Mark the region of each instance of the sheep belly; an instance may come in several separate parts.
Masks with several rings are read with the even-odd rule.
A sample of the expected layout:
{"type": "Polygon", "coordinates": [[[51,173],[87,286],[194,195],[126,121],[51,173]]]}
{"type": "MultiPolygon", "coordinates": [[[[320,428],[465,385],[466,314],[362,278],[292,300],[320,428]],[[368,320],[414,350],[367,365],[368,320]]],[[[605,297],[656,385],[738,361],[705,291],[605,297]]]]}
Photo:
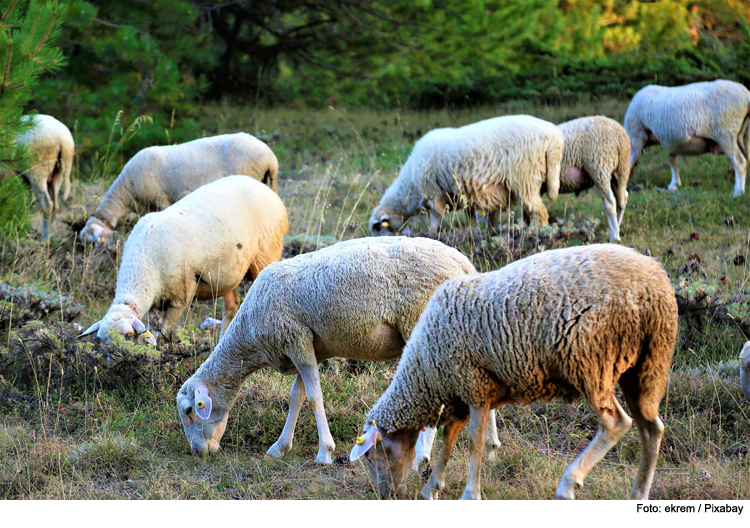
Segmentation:
{"type": "Polygon", "coordinates": [[[594,182],[588,174],[583,170],[574,166],[567,170],[561,179],[559,192],[563,194],[575,192],[577,196],[581,192],[594,186],[594,182]]]}
{"type": "Polygon", "coordinates": [[[368,335],[354,335],[322,336],[315,332],[313,344],[318,361],[333,357],[343,357],[349,359],[372,361],[384,361],[397,358],[401,355],[405,343],[398,329],[385,322],[379,322],[368,335]]]}

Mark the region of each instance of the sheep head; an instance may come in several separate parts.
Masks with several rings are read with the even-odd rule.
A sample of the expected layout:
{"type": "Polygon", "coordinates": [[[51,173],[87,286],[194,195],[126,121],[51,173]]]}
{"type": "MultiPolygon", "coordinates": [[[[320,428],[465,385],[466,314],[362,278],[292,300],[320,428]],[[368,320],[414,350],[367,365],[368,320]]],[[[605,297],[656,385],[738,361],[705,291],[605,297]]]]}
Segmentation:
{"type": "Polygon", "coordinates": [[[399,233],[403,227],[407,219],[403,216],[383,209],[378,206],[372,214],[369,221],[369,228],[371,236],[386,236],[399,233]]]}
{"type": "Polygon", "coordinates": [[[386,498],[390,495],[406,496],[406,480],[415,457],[415,448],[419,431],[407,429],[385,433],[373,423],[365,424],[364,432],[358,439],[350,455],[350,461],[355,461],[364,455],[372,480],[382,498],[386,498]]]}
{"type": "Polygon", "coordinates": [[[746,341],[740,354],[740,383],[746,400],[750,401],[750,341],[746,341]]]}
{"type": "Polygon", "coordinates": [[[156,339],[139,318],[134,310],[130,306],[122,304],[114,304],[108,311],[104,318],[93,324],[77,337],[79,338],[96,332],[97,336],[106,343],[111,342],[110,333],[113,332],[125,336],[138,335],[143,337],[146,342],[152,345],[156,345],[156,339]]]}
{"type": "Polygon", "coordinates": [[[220,449],[220,441],[224,433],[228,418],[228,408],[224,408],[218,401],[214,401],[211,397],[211,391],[204,383],[191,383],[192,379],[187,381],[178,393],[176,399],[178,412],[184,431],[189,442],[193,453],[199,455],[216,452],[220,449]]]}
{"type": "Polygon", "coordinates": [[[97,217],[90,217],[81,231],[79,237],[84,244],[89,243],[93,243],[100,246],[109,244],[113,238],[113,230],[97,217]]]}

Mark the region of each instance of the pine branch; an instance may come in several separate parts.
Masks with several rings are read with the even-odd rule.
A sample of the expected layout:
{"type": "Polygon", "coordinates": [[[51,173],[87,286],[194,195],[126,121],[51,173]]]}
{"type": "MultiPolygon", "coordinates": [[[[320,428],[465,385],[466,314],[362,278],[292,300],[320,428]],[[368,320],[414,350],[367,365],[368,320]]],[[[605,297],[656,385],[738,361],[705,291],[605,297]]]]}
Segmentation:
{"type": "Polygon", "coordinates": [[[31,57],[33,60],[36,56],[42,48],[48,37],[54,25],[55,21],[57,17],[56,11],[51,18],[47,29],[39,44],[32,54],[31,57]]]}
{"type": "Polygon", "coordinates": [[[13,1],[7,12],[4,14],[2,18],[0,18],[0,25],[4,22],[13,10],[18,0],[13,0],[13,1]]]}

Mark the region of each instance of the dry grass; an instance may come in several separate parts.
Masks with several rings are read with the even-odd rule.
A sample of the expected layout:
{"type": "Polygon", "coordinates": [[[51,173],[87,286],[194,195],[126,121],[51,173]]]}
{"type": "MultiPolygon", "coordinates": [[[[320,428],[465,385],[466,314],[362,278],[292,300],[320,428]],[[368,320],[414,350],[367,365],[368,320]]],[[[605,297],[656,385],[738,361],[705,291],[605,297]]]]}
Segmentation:
{"type": "MultiPolygon", "coordinates": [[[[312,414],[306,406],[297,425],[294,450],[281,462],[263,457],[266,449],[276,440],[284,424],[291,379],[266,370],[249,377],[231,414],[221,453],[207,459],[192,458],[174,409],[174,393],[199,362],[189,358],[183,368],[167,372],[148,371],[129,383],[106,385],[95,382],[107,362],[81,367],[80,375],[91,382],[67,386],[63,375],[39,375],[34,383],[8,372],[0,379],[0,498],[226,498],[243,499],[276,498],[351,499],[374,498],[366,472],[359,464],[321,467],[314,464],[318,438],[312,414]]],[[[460,125],[505,113],[529,113],[555,122],[600,113],[621,120],[627,103],[606,101],[559,108],[514,104],[462,112],[367,112],[239,109],[221,105],[205,109],[205,134],[244,130],[269,140],[281,163],[280,193],[291,215],[287,256],[342,240],[366,235],[368,215],[408,155],[415,139],[434,127],[460,125]]],[[[696,316],[681,321],[681,336],[662,413],[667,429],[652,497],[664,499],[734,499],[750,496],[748,445],[750,426],[738,383],[736,357],[745,338],[736,325],[696,316]]],[[[690,298],[697,283],[720,302],[734,302],[740,312],[750,301],[747,264],[735,264],[735,256],[750,257],[750,197],[731,199],[732,180],[727,158],[706,156],[681,161],[684,188],[678,193],[660,192],[670,180],[666,153],[654,148],[644,158],[632,180],[622,236],[625,244],[648,251],[666,267],[675,285],[690,298]],[[694,253],[701,257],[691,276],[679,271],[694,253]]],[[[551,499],[563,471],[592,438],[597,420],[583,403],[502,408],[498,418],[502,447],[494,460],[484,462],[483,491],[487,499],[551,499]]],[[[70,296],[84,307],[76,320],[86,326],[102,316],[112,299],[122,242],[137,218],[129,217],[117,245],[104,253],[81,247],[64,221],[55,223],[51,245],[43,245],[33,236],[4,242],[0,251],[0,281],[70,296]]],[[[465,251],[480,269],[495,269],[529,252],[609,239],[599,197],[590,192],[579,197],[564,195],[548,208],[555,223],[551,229],[520,229],[504,215],[505,229],[490,239],[460,212],[445,220],[438,238],[465,251]]],[[[387,386],[396,363],[366,365],[360,374],[351,372],[342,360],[325,364],[322,379],[328,417],[338,454],[347,453],[367,410],[387,386]]],[[[580,498],[625,498],[637,471],[640,443],[633,429],[591,473],[580,498]]],[[[73,197],[61,219],[76,224],[92,211],[125,159],[79,160],[73,197]]],[[[0,312],[0,364],[21,341],[38,353],[29,337],[35,329],[22,329],[0,312]]],[[[457,498],[462,491],[467,465],[466,441],[461,438],[449,470],[445,498],[457,498]]],[[[72,332],[58,310],[39,312],[41,327],[63,342],[59,350],[78,350],[62,338],[72,332]]],[[[216,335],[202,335],[190,326],[173,345],[177,351],[215,342],[216,335]]],[[[194,303],[184,321],[189,326],[220,313],[220,303],[194,303]]],[[[409,223],[412,231],[427,233],[428,219],[418,216],[409,223]]],[[[417,474],[410,481],[411,494],[422,486],[417,474]]]]}

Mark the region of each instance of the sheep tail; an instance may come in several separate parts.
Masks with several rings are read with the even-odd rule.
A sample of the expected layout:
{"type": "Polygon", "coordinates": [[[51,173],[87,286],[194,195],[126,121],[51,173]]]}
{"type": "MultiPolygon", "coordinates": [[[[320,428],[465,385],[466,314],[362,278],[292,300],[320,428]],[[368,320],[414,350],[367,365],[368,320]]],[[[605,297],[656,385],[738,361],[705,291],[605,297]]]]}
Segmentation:
{"type": "Polygon", "coordinates": [[[739,147],[747,160],[750,156],[749,157],[750,149],[750,103],[748,106],[748,114],[746,114],[740,129],[740,137],[744,136],[744,143],[739,140],[739,147]]]}
{"type": "Polygon", "coordinates": [[[271,165],[266,172],[263,177],[262,182],[271,188],[274,192],[278,193],[278,164],[271,164],[271,165]]]}
{"type": "Polygon", "coordinates": [[[547,194],[550,200],[554,201],[558,198],[560,186],[561,166],[562,160],[563,146],[562,142],[550,142],[546,154],[546,174],[547,194]]]}
{"type": "Polygon", "coordinates": [[[619,148],[618,158],[618,164],[614,172],[616,183],[613,189],[618,209],[618,211],[625,209],[627,201],[627,186],[629,179],[631,170],[630,163],[630,143],[629,139],[624,147],[619,148]]]}

